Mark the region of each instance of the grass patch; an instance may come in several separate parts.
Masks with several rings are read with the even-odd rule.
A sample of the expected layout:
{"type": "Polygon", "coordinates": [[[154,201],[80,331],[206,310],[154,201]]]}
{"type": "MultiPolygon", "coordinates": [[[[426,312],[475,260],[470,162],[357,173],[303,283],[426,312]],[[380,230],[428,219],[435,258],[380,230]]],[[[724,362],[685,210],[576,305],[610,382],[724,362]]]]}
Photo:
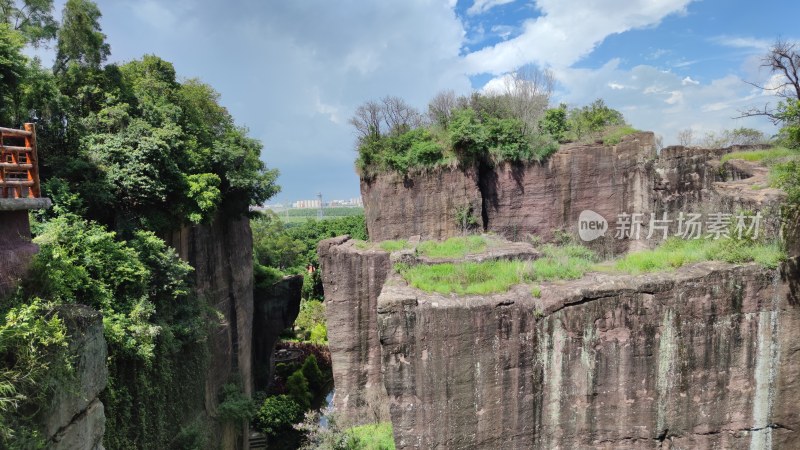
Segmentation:
{"type": "Polygon", "coordinates": [[[371,248],[371,244],[368,242],[362,240],[354,239],[354,247],[359,250],[366,250],[371,248]]]}
{"type": "Polygon", "coordinates": [[[767,268],[774,268],[787,257],[780,244],[773,242],[767,243],[755,242],[747,240],[725,239],[714,240],[708,239],[687,240],[675,238],[671,238],[655,249],[631,253],[613,263],[613,268],[620,271],[635,274],[657,271],[672,270],[688,264],[712,260],[734,263],[756,262],[767,268]]]}
{"type": "Polygon", "coordinates": [[[442,294],[477,295],[505,292],[512,286],[524,282],[526,273],[531,269],[525,267],[525,263],[517,261],[487,261],[485,262],[445,263],[441,264],[408,266],[398,265],[397,270],[413,287],[428,292],[437,292],[442,294]]]}
{"type": "Polygon", "coordinates": [[[542,294],[541,287],[537,285],[538,286],[533,286],[531,289],[531,295],[535,298],[540,298],[542,294]]]}
{"type": "Polygon", "coordinates": [[[410,248],[411,246],[407,240],[388,240],[380,243],[379,245],[381,249],[388,252],[392,252],[410,248]]]}
{"type": "Polygon", "coordinates": [[[614,126],[609,128],[603,136],[602,140],[604,145],[616,145],[620,143],[625,136],[639,132],[639,130],[629,126],[626,125],[622,126],[614,126]]]}
{"type": "Polygon", "coordinates": [[[533,261],[495,261],[452,263],[413,266],[397,265],[396,269],[411,286],[427,292],[437,292],[442,294],[481,295],[505,292],[515,285],[522,283],[580,278],[591,268],[596,258],[593,251],[578,245],[554,246],[548,245],[542,248],[542,257],[533,261]]]}
{"type": "Polygon", "coordinates": [[[737,159],[753,162],[761,163],[767,166],[771,166],[784,160],[800,158],[800,151],[795,149],[791,149],[780,147],[775,147],[770,149],[734,152],[724,155],[721,159],[722,163],[730,160],[737,159]]]}
{"type": "Polygon", "coordinates": [[[368,424],[350,428],[348,432],[354,441],[355,448],[366,450],[391,450],[395,449],[392,426],[390,422],[382,422],[377,424],[368,424]]]}
{"type": "Polygon", "coordinates": [[[535,281],[548,281],[570,279],[577,279],[583,276],[587,271],[591,270],[594,262],[597,261],[597,256],[592,250],[577,244],[567,244],[562,246],[546,245],[541,248],[542,255],[539,259],[532,261],[532,279],[535,281]]]}
{"type": "Polygon", "coordinates": [[[427,241],[420,243],[417,247],[417,252],[421,255],[433,258],[461,258],[469,254],[483,252],[487,246],[486,238],[482,236],[467,236],[465,237],[456,237],[450,238],[443,242],[427,241]]]}

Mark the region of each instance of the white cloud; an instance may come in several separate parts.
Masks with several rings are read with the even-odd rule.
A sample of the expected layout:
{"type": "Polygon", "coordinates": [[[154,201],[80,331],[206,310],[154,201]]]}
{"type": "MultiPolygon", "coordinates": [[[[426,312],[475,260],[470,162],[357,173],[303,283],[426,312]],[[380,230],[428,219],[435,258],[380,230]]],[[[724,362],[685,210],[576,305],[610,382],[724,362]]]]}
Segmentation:
{"type": "Polygon", "coordinates": [[[516,0],[475,0],[473,4],[467,11],[467,15],[475,15],[484,13],[495,7],[514,2],[516,0]]]}
{"type": "Polygon", "coordinates": [[[556,68],[556,75],[562,87],[555,97],[555,102],[562,101],[575,106],[586,104],[597,98],[603,98],[610,106],[623,112],[631,125],[639,129],[652,131],[663,136],[665,145],[677,144],[677,132],[690,127],[698,137],[708,132],[717,132],[742,126],[756,128],[770,135],[775,133],[775,128],[769,121],[758,118],[736,119],[740,111],[752,105],[763,106],[764,102],[773,99],[763,97],[736,76],[730,75],[715,79],[708,83],[701,82],[685,83],[686,78],[671,72],[666,72],[649,65],[642,65],[627,69],[620,68],[619,60],[614,59],[597,69],[575,68],[556,68]],[[626,89],[616,89],[613,85],[623,85],[626,89]]]}
{"type": "Polygon", "coordinates": [[[529,63],[558,67],[568,67],[590,52],[609,35],[655,25],[668,15],[683,12],[691,0],[596,0],[592,1],[574,0],[538,0],[536,4],[542,15],[524,22],[522,33],[514,38],[471,53],[465,57],[466,69],[469,73],[485,73],[500,74],[529,63]]]}
{"type": "Polygon", "coordinates": [[[720,45],[736,48],[757,50],[759,51],[763,51],[767,49],[771,46],[772,42],[767,40],[750,37],[742,37],[723,35],[711,38],[711,41],[720,45]]]}
{"type": "Polygon", "coordinates": [[[685,86],[688,85],[697,85],[701,84],[697,81],[693,79],[689,76],[686,76],[681,82],[681,84],[685,86]]]}
{"type": "Polygon", "coordinates": [[[613,82],[608,83],[608,85],[611,89],[618,90],[624,89],[627,86],[613,82]]]}

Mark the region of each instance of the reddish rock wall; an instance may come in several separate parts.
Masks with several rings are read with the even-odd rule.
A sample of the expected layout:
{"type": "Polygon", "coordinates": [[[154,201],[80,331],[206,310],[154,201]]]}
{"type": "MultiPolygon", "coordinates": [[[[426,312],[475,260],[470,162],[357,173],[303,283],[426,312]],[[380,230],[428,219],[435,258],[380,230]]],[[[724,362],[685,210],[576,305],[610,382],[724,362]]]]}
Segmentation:
{"type": "Polygon", "coordinates": [[[419,235],[424,239],[438,239],[462,234],[463,228],[456,220],[457,213],[460,209],[470,211],[477,222],[474,227],[480,230],[483,226],[481,215],[481,199],[477,168],[463,169],[441,168],[405,176],[393,173],[381,175],[373,179],[361,181],[361,191],[365,209],[365,214],[369,236],[374,241],[403,238],[419,235]]]}
{"type": "Polygon", "coordinates": [[[519,287],[502,296],[457,298],[420,293],[391,278],[377,302],[386,383],[397,448],[626,449],[796,448],[800,416],[796,409],[798,398],[800,306],[797,302],[797,268],[786,269],[783,274],[751,265],[737,267],[719,263],[706,263],[673,273],[642,276],[593,275],[577,282],[542,287],[543,298],[533,299],[528,288],[519,287]]]}
{"type": "Polygon", "coordinates": [[[377,300],[391,267],[389,253],[379,250],[359,250],[347,236],[321,241],[318,248],[323,273],[329,346],[332,360],[332,367],[336,388],[334,406],[348,425],[374,422],[378,420],[388,420],[388,410],[385,390],[381,373],[381,353],[377,322],[377,300]]]}
{"type": "MultiPolygon", "coordinates": [[[[546,241],[552,240],[554,230],[577,232],[578,215],[584,210],[591,210],[611,221],[623,212],[650,212],[651,164],[655,157],[654,135],[650,133],[640,133],[629,136],[617,146],[589,145],[582,146],[572,145],[564,146],[543,164],[533,164],[522,166],[506,164],[485,172],[480,179],[488,231],[496,232],[512,240],[524,240],[530,235],[538,236],[546,241]]],[[[609,247],[616,252],[627,250],[629,243],[613,239],[613,231],[591,245],[598,248],[609,247]]]]}

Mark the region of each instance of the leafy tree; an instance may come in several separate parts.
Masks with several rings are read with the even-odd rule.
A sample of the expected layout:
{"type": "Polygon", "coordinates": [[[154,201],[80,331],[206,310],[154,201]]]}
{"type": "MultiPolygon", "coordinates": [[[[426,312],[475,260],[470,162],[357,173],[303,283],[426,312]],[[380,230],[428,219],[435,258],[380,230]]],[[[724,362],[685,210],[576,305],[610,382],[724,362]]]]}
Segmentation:
{"type": "Polygon", "coordinates": [[[540,123],[541,130],[549,134],[555,139],[559,141],[563,139],[568,129],[567,118],[567,106],[563,103],[557,108],[548,109],[545,113],[540,123]]]}
{"type": "Polygon", "coordinates": [[[19,89],[26,75],[26,58],[22,55],[21,51],[24,45],[24,41],[20,33],[13,30],[5,23],[0,23],[0,120],[6,122],[10,122],[14,116],[13,106],[19,98],[21,93],[19,89]]]}
{"type": "Polygon", "coordinates": [[[52,16],[53,4],[53,0],[0,0],[0,23],[7,23],[11,28],[20,32],[28,43],[37,46],[44,41],[55,38],[58,25],[52,16]]]}
{"type": "Polygon", "coordinates": [[[606,127],[618,125],[626,125],[625,120],[620,112],[606,106],[602,99],[597,99],[591,104],[578,109],[574,109],[569,112],[568,126],[570,131],[575,135],[576,140],[580,140],[587,135],[596,135],[606,127]]]}
{"type": "Polygon", "coordinates": [[[54,72],[58,74],[65,72],[70,64],[74,64],[83,67],[98,69],[110,54],[110,47],[105,41],[106,36],[102,32],[99,21],[102,15],[96,4],[90,0],[67,0],[63,13],[62,23],[57,35],[56,56],[54,66],[54,72]]]}

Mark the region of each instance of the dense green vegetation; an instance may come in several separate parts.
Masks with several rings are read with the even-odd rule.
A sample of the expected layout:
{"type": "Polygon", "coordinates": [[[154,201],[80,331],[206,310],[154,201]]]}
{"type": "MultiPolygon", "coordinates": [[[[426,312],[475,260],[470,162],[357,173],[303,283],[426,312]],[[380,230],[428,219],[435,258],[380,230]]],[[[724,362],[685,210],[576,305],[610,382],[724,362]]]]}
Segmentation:
{"type": "Polygon", "coordinates": [[[32,275],[12,296],[0,302],[0,358],[10,363],[0,370],[0,448],[36,448],[44,445],[34,425],[37,413],[54,386],[70,384],[71,364],[66,360],[65,329],[57,311],[60,304],[84,303],[102,312],[109,353],[109,385],[102,398],[107,419],[105,441],[107,448],[177,448],[200,445],[207,427],[189,413],[202,410],[204,393],[202,377],[207,359],[204,341],[213,316],[207,306],[190,292],[191,269],[159,237],[185,224],[207,222],[220,213],[230,216],[246,213],[248,205],[259,205],[277,192],[276,171],[267,169],[260,160],[261,144],[248,136],[219,103],[219,96],[211,87],[195,79],[180,81],[171,63],[151,54],[124,64],[104,64],[111,51],[99,26],[101,13],[90,0],[67,0],[60,25],[53,18],[53,1],[28,0],[2,3],[0,18],[0,125],[18,127],[25,122],[36,122],[43,193],[54,201],[53,209],[35,215],[33,229],[40,252],[33,261],[32,275]],[[56,59],[52,70],[21,53],[25,45],[55,43],[56,59]]]}
{"type": "Polygon", "coordinates": [[[403,173],[414,170],[450,165],[494,164],[502,162],[520,163],[534,161],[542,161],[558,149],[558,142],[590,142],[601,141],[610,145],[620,142],[622,137],[636,131],[626,124],[621,113],[608,107],[599,99],[586,107],[569,109],[565,104],[553,109],[547,109],[550,93],[549,87],[536,86],[542,79],[527,79],[516,74],[513,83],[506,92],[485,94],[477,93],[464,97],[457,97],[451,92],[440,93],[430,102],[428,115],[423,115],[400,99],[391,97],[365,103],[357,111],[351,122],[359,133],[357,168],[363,176],[370,177],[378,173],[392,171],[403,173]]]}
{"type": "Polygon", "coordinates": [[[303,224],[287,226],[278,215],[271,211],[266,211],[255,216],[251,222],[254,244],[254,255],[256,262],[256,284],[271,284],[279,277],[287,274],[306,273],[302,298],[322,300],[322,285],[319,270],[319,262],[317,252],[317,246],[320,240],[348,234],[355,239],[367,239],[366,224],[363,215],[346,216],[322,220],[307,219],[303,224]],[[308,273],[309,266],[313,268],[314,272],[308,273]]]}

